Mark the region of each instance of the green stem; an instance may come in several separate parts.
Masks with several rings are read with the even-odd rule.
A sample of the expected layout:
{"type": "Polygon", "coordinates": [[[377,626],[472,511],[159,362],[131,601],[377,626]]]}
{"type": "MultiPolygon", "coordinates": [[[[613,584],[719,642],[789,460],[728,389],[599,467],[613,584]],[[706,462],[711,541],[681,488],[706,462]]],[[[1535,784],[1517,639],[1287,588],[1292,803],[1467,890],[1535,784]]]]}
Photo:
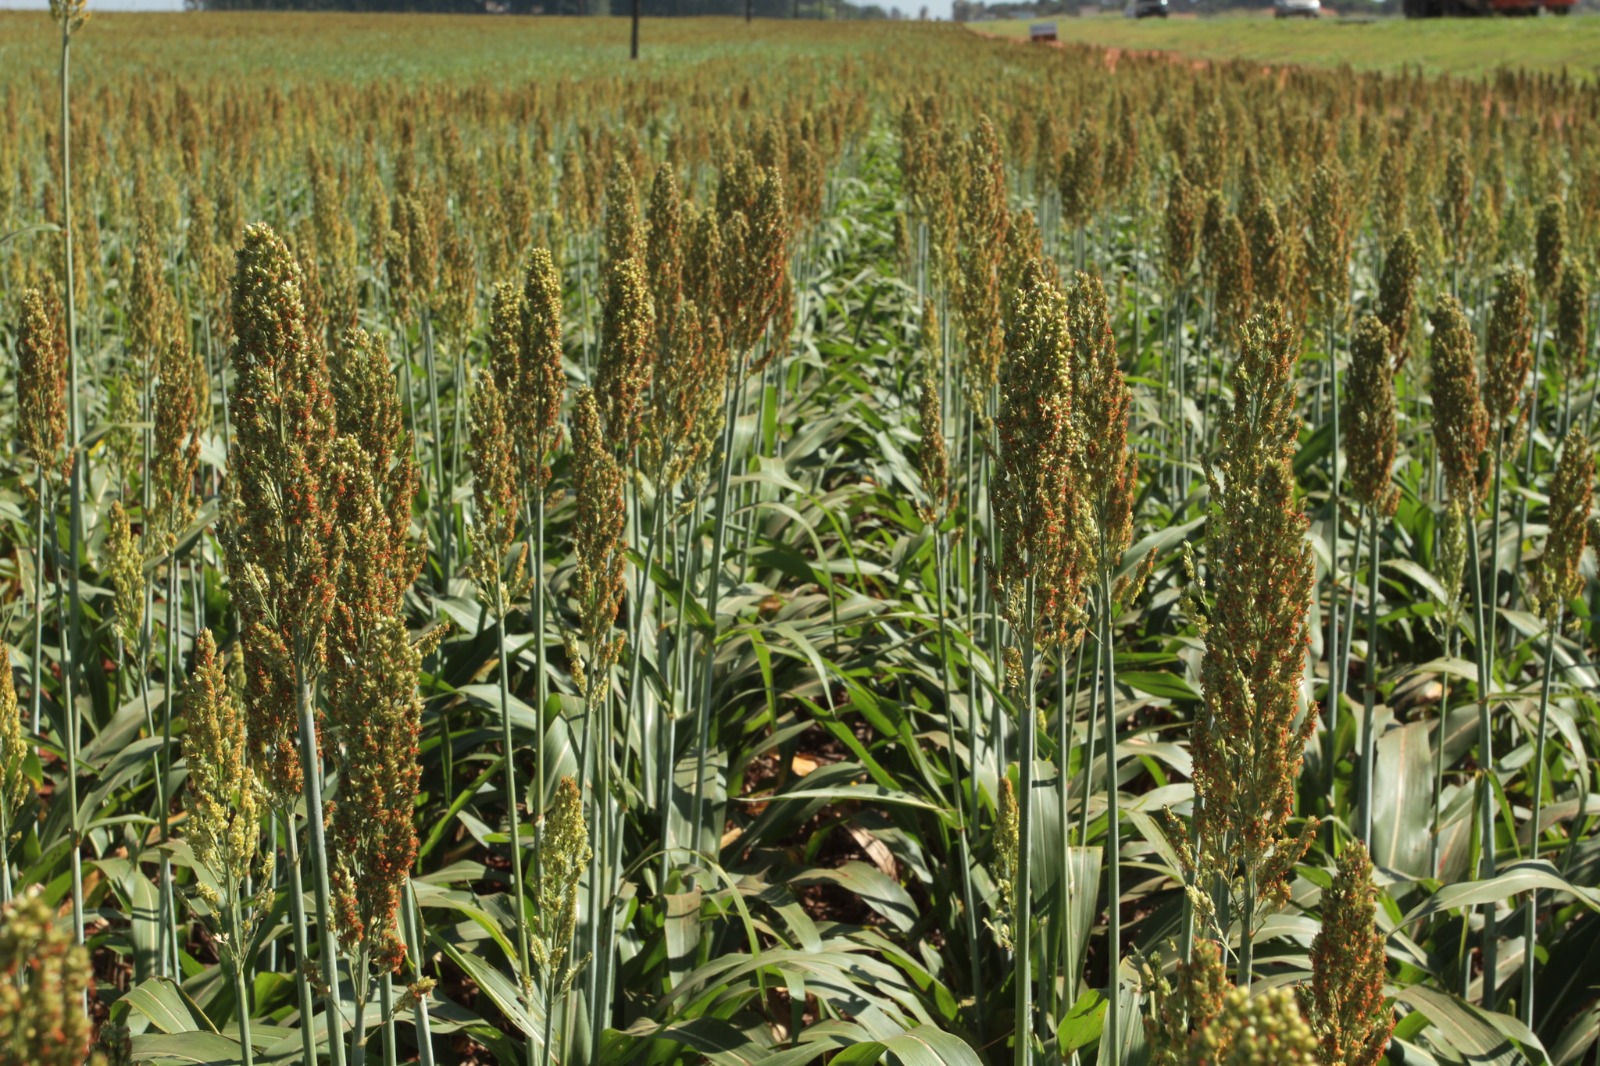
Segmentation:
{"type": "Polygon", "coordinates": [[[731,479],[735,430],[749,352],[741,352],[737,371],[729,386],[725,409],[725,420],[718,481],[710,563],[705,596],[707,614],[714,632],[705,638],[701,682],[701,696],[697,710],[697,742],[696,769],[690,825],[696,836],[690,850],[701,850],[700,836],[704,805],[705,777],[708,750],[716,647],[715,631],[724,543],[726,537],[729,484],[731,479]]]}
{"type": "MultiPolygon", "coordinates": [[[[1530,848],[1530,858],[1538,859],[1541,827],[1547,720],[1556,642],[1561,629],[1564,612],[1558,608],[1555,620],[1548,630],[1543,666],[1535,747],[1530,848]]],[[[1530,890],[1528,905],[1525,914],[1524,943],[1525,947],[1522,998],[1522,1020],[1531,1029],[1534,1025],[1534,985],[1536,973],[1536,940],[1539,905],[1538,888],[1530,890]]]]}
{"type": "MultiPolygon", "coordinates": [[[[515,749],[509,714],[509,668],[505,646],[507,637],[501,605],[503,591],[500,573],[496,568],[494,587],[496,610],[495,638],[497,647],[500,706],[501,741],[504,754],[504,777],[505,802],[510,832],[513,902],[516,923],[518,975],[519,988],[525,989],[531,980],[529,941],[526,914],[526,895],[523,877],[522,848],[518,791],[516,786],[515,749]]],[[[532,1062],[532,1049],[530,1045],[527,1049],[528,1062],[532,1062]]]]}
{"type": "Polygon", "coordinates": [[[285,809],[281,813],[287,844],[289,878],[289,900],[293,941],[295,949],[295,980],[297,992],[303,1060],[309,1066],[314,1066],[317,1062],[314,1020],[314,999],[310,978],[310,958],[299,845],[291,810],[285,809]]]}
{"type": "Polygon", "coordinates": [[[430,312],[424,309],[422,316],[422,334],[432,442],[432,462],[434,477],[434,506],[438,513],[440,544],[440,590],[445,595],[449,595],[452,561],[452,544],[453,522],[451,518],[451,501],[447,495],[443,466],[443,444],[441,432],[435,354],[430,312]]]}
{"type": "Polygon", "coordinates": [[[35,544],[35,583],[34,592],[35,620],[31,667],[31,732],[40,736],[42,724],[42,690],[43,635],[45,607],[44,590],[46,514],[49,510],[44,463],[40,463],[36,475],[37,512],[35,544]]]}
{"type": "Polygon", "coordinates": [[[253,1066],[254,1058],[251,1023],[251,999],[249,992],[248,961],[241,952],[245,942],[240,914],[237,884],[230,884],[228,888],[230,896],[229,907],[230,937],[229,954],[237,1004],[241,1066],[253,1066]]]}
{"type": "Polygon", "coordinates": [[[1022,692],[1017,715],[1019,747],[1018,828],[1020,842],[1016,875],[1014,928],[1015,964],[1013,975],[1015,999],[1014,1066],[1031,1066],[1033,1045],[1032,972],[1031,962],[1032,920],[1031,882],[1032,799],[1036,742],[1035,673],[1036,646],[1033,628],[1036,600],[1035,579],[1030,575],[1025,582],[1024,617],[1030,621],[1028,631],[1020,633],[1022,660],[1022,692]]]}
{"type": "MultiPolygon", "coordinates": [[[[1480,797],[1481,854],[1479,876],[1487,881],[1496,873],[1495,840],[1495,806],[1490,778],[1494,772],[1490,702],[1492,684],[1490,630],[1486,619],[1482,591],[1481,569],[1482,563],[1475,513],[1468,516],[1469,568],[1474,604],[1473,619],[1478,678],[1479,730],[1478,760],[1481,774],[1480,797]]],[[[1495,1009],[1498,960],[1498,936],[1495,903],[1485,904],[1482,937],[1483,985],[1482,1005],[1489,1010],[1495,1009]]]]}
{"type": "Polygon", "coordinates": [[[1375,758],[1374,717],[1375,698],[1378,682],[1376,609],[1379,578],[1379,512],[1376,506],[1369,509],[1363,504],[1369,527],[1368,577],[1366,683],[1364,696],[1360,788],[1360,814],[1359,839],[1371,850],[1373,844],[1372,837],[1374,762],[1375,758]]]}
{"type": "MultiPolygon", "coordinates": [[[[418,908],[409,878],[404,887],[402,902],[403,930],[408,956],[417,980],[422,978],[422,943],[418,908]]],[[[426,996],[418,996],[414,1017],[420,1066],[434,1066],[431,1025],[426,996]]]]}
{"type": "Polygon", "coordinates": [[[974,1016],[981,1042],[982,996],[975,892],[972,883],[973,864],[970,849],[970,833],[977,820],[975,776],[971,808],[967,806],[956,742],[955,715],[952,698],[951,661],[946,602],[946,550],[943,535],[936,524],[933,529],[941,664],[941,680],[946,722],[947,748],[956,811],[961,885],[969,963],[969,978],[976,1008],[974,1016]]]}
{"type": "Polygon", "coordinates": [[[332,1066],[343,1066],[344,1052],[340,1030],[343,1024],[337,968],[338,950],[333,924],[328,851],[325,836],[321,762],[318,745],[313,685],[302,662],[294,663],[296,703],[308,836],[308,846],[315,897],[320,954],[325,985],[325,1007],[329,1029],[328,1042],[332,1066]]]}
{"type": "Polygon", "coordinates": [[[1115,716],[1114,607],[1110,570],[1103,569],[1101,581],[1102,616],[1101,621],[1101,638],[1104,660],[1105,721],[1107,824],[1106,862],[1107,876],[1107,943],[1109,972],[1107,992],[1106,1025],[1109,1038],[1110,1066],[1120,1064],[1120,963],[1121,959],[1120,878],[1120,814],[1118,798],[1118,771],[1117,732],[1115,716]]]}

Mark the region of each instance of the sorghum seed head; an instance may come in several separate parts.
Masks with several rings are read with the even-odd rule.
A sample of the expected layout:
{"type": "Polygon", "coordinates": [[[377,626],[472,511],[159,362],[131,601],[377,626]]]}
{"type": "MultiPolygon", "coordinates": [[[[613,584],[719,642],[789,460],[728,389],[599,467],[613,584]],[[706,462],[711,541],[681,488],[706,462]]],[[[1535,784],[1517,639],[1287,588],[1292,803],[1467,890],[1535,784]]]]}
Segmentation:
{"type": "Polygon", "coordinates": [[[664,161],[657,170],[651,186],[645,260],[650,290],[656,314],[658,331],[664,335],[670,327],[682,296],[683,280],[683,207],[673,164],[664,161]]]}
{"type": "Polygon", "coordinates": [[[933,372],[922,374],[920,390],[920,445],[918,455],[918,464],[925,500],[918,508],[925,522],[941,523],[949,505],[949,458],[943,430],[940,394],[937,378],[933,372]]]}
{"type": "Polygon", "coordinates": [[[581,962],[570,958],[577,926],[577,899],[579,882],[592,856],[579,786],[571,777],[562,777],[551,807],[545,816],[543,853],[538,884],[534,886],[535,898],[530,954],[542,973],[547,997],[564,994],[581,962]]]}
{"type": "Polygon", "coordinates": [[[152,505],[144,535],[156,553],[170,552],[193,517],[196,509],[195,479],[199,469],[201,410],[209,408],[210,394],[201,395],[200,388],[208,382],[203,362],[180,337],[168,339],[157,367],[159,378],[155,392],[154,433],[150,470],[153,493],[152,505]]]}
{"type": "Polygon", "coordinates": [[[999,448],[990,498],[1003,549],[991,571],[1004,615],[1021,645],[1065,639],[1077,622],[1085,559],[1080,543],[1087,529],[1079,483],[1083,447],[1072,418],[1073,352],[1066,302],[1042,263],[1029,262],[1009,309],[996,424],[999,448]]]}
{"type": "Polygon", "coordinates": [[[1365,846],[1359,840],[1348,845],[1340,856],[1332,885],[1323,894],[1320,928],[1311,945],[1312,983],[1297,989],[1300,1006],[1318,1042],[1318,1059],[1323,1066],[1373,1066],[1385,1052],[1394,1023],[1394,1010],[1386,1005],[1383,988],[1387,977],[1383,934],[1376,928],[1375,916],[1377,890],[1373,882],[1373,868],[1365,846]]]}
{"type": "Polygon", "coordinates": [[[612,261],[607,273],[603,306],[603,329],[594,387],[604,415],[607,438],[622,455],[630,454],[638,439],[645,395],[650,387],[656,338],[655,316],[645,272],[638,258],[630,257],[612,261]]]}
{"type": "Polygon", "coordinates": [[[1088,562],[1100,575],[1114,574],[1131,540],[1133,505],[1137,490],[1137,458],[1127,446],[1128,419],[1132,397],[1119,364],[1107,295],[1100,279],[1080,272],[1067,292],[1068,329],[1072,338],[1074,383],[1071,416],[1077,427],[1075,437],[1082,445],[1082,490],[1087,499],[1087,515],[1093,522],[1088,562]]]}
{"type": "Polygon", "coordinates": [[[187,834],[197,859],[232,891],[256,867],[257,845],[265,798],[258,787],[248,749],[245,717],[230,684],[210,630],[203,630],[196,637],[192,669],[187,683],[185,705],[187,727],[184,737],[192,817],[187,834]]]}
{"type": "Polygon", "coordinates": [[[550,251],[535,248],[530,257],[524,284],[518,382],[514,393],[522,416],[517,420],[517,430],[532,491],[539,492],[549,483],[549,458],[562,444],[561,409],[566,387],[562,343],[562,300],[560,276],[550,251]]]}
{"type": "Polygon", "coordinates": [[[94,1024],[79,1002],[86,995],[93,999],[94,978],[87,949],[75,943],[70,929],[64,927],[37,887],[0,907],[0,973],[8,977],[0,982],[0,1053],[17,1056],[10,1061],[38,1066],[81,1066],[89,1058],[94,1024]]]}
{"type": "Polygon", "coordinates": [[[32,785],[25,772],[26,762],[31,749],[24,735],[21,715],[13,680],[9,645],[0,641],[0,822],[6,827],[0,837],[0,852],[9,849],[10,841],[4,834],[10,834],[15,818],[23,803],[33,793],[32,785]]]}
{"type": "Polygon", "coordinates": [[[1404,363],[1406,355],[1406,342],[1412,319],[1416,281],[1420,266],[1421,250],[1414,234],[1408,229],[1403,229],[1392,240],[1385,255],[1379,286],[1377,315],[1388,330],[1392,356],[1398,366],[1404,363]]]}
{"type": "Polygon", "coordinates": [[[1164,265],[1168,279],[1174,286],[1182,287],[1187,281],[1194,263],[1197,233],[1198,195],[1180,167],[1174,167],[1169,183],[1164,219],[1163,238],[1164,265]]]}
{"type": "Polygon", "coordinates": [[[1450,495],[1466,502],[1473,511],[1482,491],[1481,461],[1488,443],[1489,419],[1478,384],[1475,339],[1462,307],[1453,296],[1443,294],[1432,317],[1431,369],[1435,436],[1450,495]]]}
{"type": "Polygon", "coordinates": [[[395,580],[410,553],[408,545],[401,545],[398,560],[380,489],[371,475],[371,462],[351,437],[340,439],[342,459],[350,468],[339,510],[348,541],[345,564],[339,574],[337,603],[329,629],[327,720],[340,740],[334,756],[340,784],[329,827],[334,856],[333,887],[340,916],[339,935],[345,950],[361,952],[384,973],[397,971],[406,954],[395,929],[400,896],[417,852],[417,837],[412,819],[421,771],[417,758],[421,708],[415,685],[422,658],[409,639],[402,613],[409,581],[395,580]]]}
{"type": "Polygon", "coordinates": [[[143,568],[144,557],[120,501],[114,501],[109,512],[105,546],[107,561],[105,568],[113,589],[112,617],[118,638],[131,655],[140,645],[145,613],[144,605],[147,584],[143,568]]]}
{"type": "Polygon", "coordinates": [[[1514,430],[1526,416],[1525,387],[1533,357],[1531,345],[1532,326],[1526,273],[1514,266],[1502,275],[1494,298],[1486,335],[1484,397],[1486,410],[1494,427],[1504,432],[1514,430]]]}
{"type": "Polygon", "coordinates": [[[65,479],[70,472],[72,459],[65,451],[67,420],[66,402],[68,349],[61,310],[52,290],[33,288],[23,294],[17,344],[18,403],[17,418],[21,449],[49,476],[65,479]]]}
{"type": "Polygon", "coordinates": [[[323,341],[308,328],[299,264],[269,227],[259,224],[246,228],[232,289],[234,387],[229,400],[234,434],[223,540],[232,592],[240,611],[249,683],[246,694],[250,738],[264,762],[274,797],[284,803],[298,791],[300,778],[294,679],[314,680],[322,666],[325,628],[333,606],[335,580],[344,552],[336,523],[341,478],[334,463],[335,415],[323,341]]]}
{"type": "Polygon", "coordinates": [[[610,668],[619,660],[623,637],[614,631],[624,592],[623,566],[625,561],[623,475],[601,417],[599,403],[593,392],[585,388],[578,397],[574,427],[573,482],[577,511],[574,523],[574,597],[578,606],[580,634],[588,649],[583,665],[584,693],[593,710],[608,690],[610,668]]]}
{"type": "Polygon", "coordinates": [[[1582,271],[1574,264],[1563,272],[1556,299],[1555,329],[1556,357],[1565,377],[1573,381],[1581,380],[1587,373],[1590,339],[1588,325],[1588,288],[1582,271]]]}
{"type": "Polygon", "coordinates": [[[471,466],[474,480],[475,522],[470,534],[474,557],[469,566],[480,599],[495,618],[504,618],[519,588],[524,546],[515,536],[521,498],[506,398],[490,373],[478,373],[470,400],[471,466]]]}
{"type": "Polygon", "coordinates": [[[1390,359],[1388,330],[1375,315],[1367,314],[1360,319],[1351,338],[1351,366],[1346,380],[1347,400],[1350,422],[1345,444],[1354,496],[1360,502],[1386,516],[1393,513],[1398,500],[1398,489],[1390,483],[1397,447],[1396,412],[1392,364],[1390,359]]]}
{"type": "Polygon", "coordinates": [[[1232,887],[1251,878],[1256,894],[1239,893],[1239,918],[1252,923],[1287,899],[1288,877],[1310,843],[1316,824],[1311,819],[1297,838],[1288,831],[1305,744],[1315,723],[1313,715],[1301,715],[1299,698],[1309,637],[1307,617],[1315,573],[1304,534],[1308,522],[1296,497],[1293,461],[1300,426],[1292,374],[1299,344],[1280,306],[1249,321],[1231,378],[1233,400],[1220,425],[1220,454],[1208,474],[1213,504],[1207,535],[1210,582],[1216,596],[1202,629],[1207,647],[1200,671],[1206,712],[1196,716],[1191,734],[1198,813],[1200,884],[1217,875],[1232,887]]]}
{"type": "Polygon", "coordinates": [[[1539,612],[1547,622],[1553,623],[1569,600],[1581,593],[1585,581],[1579,567],[1586,546],[1595,474],[1587,439],[1579,426],[1574,425],[1564,441],[1549,493],[1548,532],[1544,552],[1534,567],[1534,584],[1539,612]]]}
{"type": "Polygon", "coordinates": [[[352,327],[340,339],[340,357],[332,363],[331,384],[340,435],[354,439],[366,459],[369,476],[378,488],[389,530],[388,561],[394,569],[394,580],[402,587],[410,585],[424,563],[425,545],[412,543],[412,508],[420,480],[411,434],[407,428],[384,337],[352,327]]]}
{"type": "Polygon", "coordinates": [[[1566,218],[1565,205],[1558,197],[1550,196],[1543,201],[1537,214],[1535,234],[1534,279],[1541,298],[1547,300],[1554,298],[1564,267],[1566,236],[1566,218]]]}

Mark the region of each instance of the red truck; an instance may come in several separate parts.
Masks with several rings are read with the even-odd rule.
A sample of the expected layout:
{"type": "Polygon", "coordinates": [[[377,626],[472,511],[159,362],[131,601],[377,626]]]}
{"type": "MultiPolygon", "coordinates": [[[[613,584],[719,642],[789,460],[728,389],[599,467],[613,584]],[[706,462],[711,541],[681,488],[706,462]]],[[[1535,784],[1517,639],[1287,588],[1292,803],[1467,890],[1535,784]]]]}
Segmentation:
{"type": "Polygon", "coordinates": [[[1538,15],[1541,10],[1560,15],[1570,14],[1577,0],[1402,0],[1404,15],[1409,18],[1452,17],[1465,17],[1485,15],[1538,15]]]}

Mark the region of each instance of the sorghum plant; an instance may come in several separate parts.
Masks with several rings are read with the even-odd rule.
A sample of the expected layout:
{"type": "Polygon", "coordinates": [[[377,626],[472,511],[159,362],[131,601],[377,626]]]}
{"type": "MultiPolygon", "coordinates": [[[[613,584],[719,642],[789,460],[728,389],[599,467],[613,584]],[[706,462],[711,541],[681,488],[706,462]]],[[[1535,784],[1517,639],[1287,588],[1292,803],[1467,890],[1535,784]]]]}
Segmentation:
{"type": "Polygon", "coordinates": [[[240,1053],[244,1064],[253,1062],[254,1052],[251,1036],[252,987],[250,948],[259,914],[247,911],[247,885],[252,877],[256,885],[270,883],[275,854],[258,846],[268,802],[252,766],[244,715],[224,669],[210,630],[202,630],[195,638],[192,671],[187,685],[186,712],[187,786],[192,807],[192,823],[187,832],[195,858],[207,872],[196,888],[208,911],[207,918],[233,982],[237,1005],[240,1053]]]}
{"type": "Polygon", "coordinates": [[[1374,924],[1377,890],[1373,882],[1373,868],[1364,844],[1356,840],[1341,853],[1332,885],[1322,894],[1321,926],[1311,945],[1312,983],[1297,989],[1301,1008],[1318,1042],[1316,1059],[1323,1066],[1373,1066],[1384,1053],[1394,1024],[1394,1011],[1385,1001],[1383,988],[1386,977],[1384,938],[1374,924]]]}
{"type": "Polygon", "coordinates": [[[1076,491],[1082,494],[1081,516],[1086,547],[1080,564],[1092,588],[1104,694],[1107,821],[1107,954],[1111,969],[1106,1020],[1115,1063],[1119,1052],[1121,934],[1120,825],[1115,666],[1115,622],[1122,609],[1138,592],[1137,582],[1114,582],[1133,534],[1133,507],[1138,490],[1138,462],[1126,439],[1132,395],[1120,368],[1105,289],[1099,279],[1079,272],[1067,295],[1067,321],[1072,343],[1072,393],[1069,417],[1082,466],[1076,491]]]}
{"type": "Polygon", "coordinates": [[[21,715],[15,691],[10,661],[11,647],[0,642],[0,904],[7,904],[12,900],[13,888],[11,865],[12,827],[26,800],[33,795],[33,786],[26,773],[27,761],[30,751],[22,729],[21,715]]]}
{"type": "MultiPolygon", "coordinates": [[[[1565,438],[1549,494],[1548,532],[1544,550],[1533,570],[1532,601],[1547,629],[1533,769],[1531,829],[1535,856],[1539,853],[1544,828],[1542,822],[1547,722],[1556,645],[1568,601],[1580,593],[1585,582],[1579,568],[1587,543],[1595,477],[1594,464],[1586,437],[1575,425],[1565,438]]],[[[1524,1023],[1534,1024],[1534,987],[1536,952],[1530,949],[1525,956],[1521,1005],[1524,1023]]],[[[1534,945],[1539,915],[1539,892],[1533,889],[1525,915],[1524,943],[1534,945]]]]}
{"type": "MultiPolygon", "coordinates": [[[[1378,629],[1376,620],[1380,553],[1380,527],[1395,511],[1400,493],[1391,481],[1397,446],[1395,393],[1388,330],[1375,315],[1363,315],[1351,339],[1351,369],[1347,381],[1350,428],[1346,438],[1347,460],[1353,494],[1366,521],[1368,536],[1367,632],[1368,645],[1360,759],[1360,822],[1357,835],[1362,842],[1370,842],[1374,751],[1373,718],[1378,682],[1378,629]]],[[[1333,671],[1342,669],[1336,646],[1329,662],[1333,671]]],[[[1330,735],[1329,760],[1335,758],[1336,737],[1330,735]]],[[[1329,734],[1335,729],[1335,719],[1330,709],[1329,734]]]]}
{"type": "MultiPolygon", "coordinates": [[[[318,736],[315,686],[324,666],[326,629],[334,608],[344,544],[336,526],[343,479],[335,453],[335,416],[323,340],[308,329],[299,266],[271,228],[259,224],[248,227],[238,257],[232,295],[234,387],[230,414],[235,433],[223,541],[241,627],[247,674],[245,703],[252,753],[266,767],[265,784],[286,826],[290,845],[292,905],[300,907],[299,863],[291,814],[295,798],[303,793],[329,1021],[340,1018],[338,983],[333,977],[337,956],[322,797],[322,751],[318,736]]],[[[300,955],[305,958],[306,923],[298,913],[294,926],[300,955]]],[[[301,1010],[310,1018],[308,974],[301,968],[301,1010]]],[[[340,1040],[329,1043],[335,1066],[344,1061],[340,1040]]],[[[314,1055],[310,1025],[304,1027],[307,1060],[314,1055]]]]}
{"type": "MultiPolygon", "coordinates": [[[[1008,311],[995,427],[999,444],[990,500],[1000,552],[991,576],[1000,611],[1011,633],[1006,652],[1007,685],[1016,693],[1019,777],[1019,831],[1022,841],[1030,841],[1037,738],[1035,691],[1038,653],[1075,637],[1079,624],[1088,524],[1080,481],[1083,445],[1071,416],[1074,372],[1072,342],[1066,302],[1040,262],[1033,260],[1025,269],[1008,311]]],[[[1015,1061],[1021,1066],[1033,1060],[1031,941],[1034,927],[1030,896],[1030,847],[1021,850],[1015,878],[1016,1010],[1015,1061]]]]}
{"type": "Polygon", "coordinates": [[[1301,709],[1299,695],[1309,637],[1306,623],[1315,568],[1303,535],[1307,521],[1296,498],[1292,460],[1299,428],[1292,377],[1298,342],[1280,307],[1274,307],[1249,321],[1232,376],[1233,402],[1220,421],[1218,456],[1207,475],[1214,501],[1207,538],[1212,604],[1199,626],[1207,644],[1200,672],[1205,706],[1192,727],[1198,846],[1194,857],[1198,885],[1212,897],[1196,901],[1225,935],[1232,920],[1239,921],[1238,983],[1252,980],[1254,931],[1263,914],[1286,901],[1290,873],[1311,842],[1316,822],[1308,820],[1297,835],[1289,828],[1304,748],[1316,719],[1301,709]]]}
{"type": "MultiPolygon", "coordinates": [[[[1484,491],[1483,461],[1488,444],[1489,418],[1478,384],[1475,339],[1460,303],[1447,294],[1441,296],[1432,317],[1433,331],[1430,361],[1433,395],[1434,437],[1450,498],[1460,502],[1468,540],[1467,569],[1473,592],[1473,627],[1478,680],[1479,730],[1478,760],[1487,772],[1493,767],[1491,702],[1493,645],[1488,614],[1495,608],[1484,599],[1476,513],[1484,491]]],[[[1480,876],[1491,877],[1495,874],[1495,804],[1487,780],[1478,784],[1481,843],[1480,876]]],[[[1498,947],[1493,903],[1486,908],[1483,940],[1485,1005],[1493,1006],[1498,947]]]]}
{"type": "Polygon", "coordinates": [[[57,915],[45,902],[42,892],[35,890],[0,906],[0,1007],[0,1065],[17,1066],[100,1066],[101,1060],[89,1056],[94,1026],[82,1008],[83,998],[95,985],[87,950],[58,926],[57,915]]]}
{"type": "Polygon", "coordinates": [[[341,944],[350,957],[356,1007],[351,1062],[359,1066],[365,1055],[364,1011],[369,986],[368,963],[377,966],[385,1015],[390,1012],[388,975],[399,970],[406,954],[396,927],[401,895],[418,847],[413,818],[420,772],[416,756],[422,706],[415,685],[422,658],[408,637],[402,603],[415,572],[409,543],[394,543],[392,522],[360,447],[347,438],[341,440],[341,461],[349,467],[338,511],[347,546],[337,582],[337,597],[328,632],[327,723],[337,739],[332,758],[339,777],[337,802],[331,804],[330,831],[334,850],[332,878],[341,944]]]}

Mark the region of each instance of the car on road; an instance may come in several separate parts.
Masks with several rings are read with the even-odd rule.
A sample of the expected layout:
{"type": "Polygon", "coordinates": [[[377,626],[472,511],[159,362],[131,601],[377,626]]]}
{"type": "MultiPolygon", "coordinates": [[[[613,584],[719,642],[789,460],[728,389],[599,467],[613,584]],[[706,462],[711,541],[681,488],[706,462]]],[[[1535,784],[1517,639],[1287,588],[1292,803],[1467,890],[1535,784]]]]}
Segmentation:
{"type": "Polygon", "coordinates": [[[1126,18],[1142,19],[1151,17],[1168,18],[1168,0],[1129,0],[1124,12],[1126,18]]]}
{"type": "Polygon", "coordinates": [[[1285,18],[1298,17],[1315,19],[1319,17],[1321,5],[1320,0],[1274,0],[1275,16],[1280,19],[1285,18]]]}

